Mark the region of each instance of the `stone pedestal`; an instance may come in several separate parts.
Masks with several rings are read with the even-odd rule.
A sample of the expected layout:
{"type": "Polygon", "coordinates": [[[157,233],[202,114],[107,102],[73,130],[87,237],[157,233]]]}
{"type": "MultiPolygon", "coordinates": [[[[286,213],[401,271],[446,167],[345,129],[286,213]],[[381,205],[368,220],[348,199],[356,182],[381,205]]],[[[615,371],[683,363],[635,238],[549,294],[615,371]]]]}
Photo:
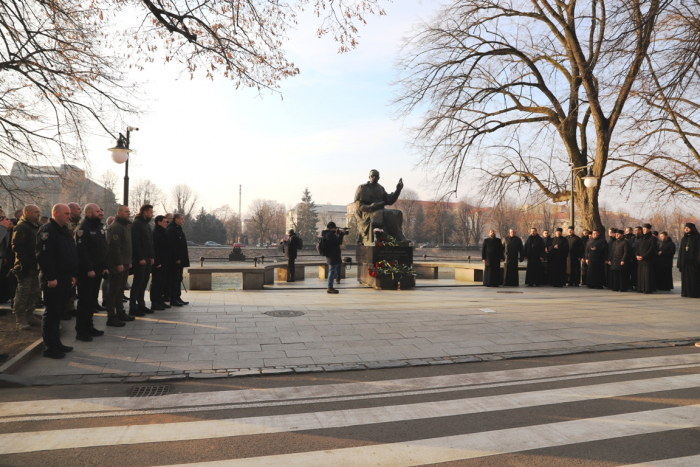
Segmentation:
{"type": "Polygon", "coordinates": [[[212,290],[212,273],[204,274],[189,273],[189,286],[190,290],[212,290]]]}
{"type": "Polygon", "coordinates": [[[455,280],[460,281],[478,282],[482,282],[484,273],[483,269],[478,269],[472,268],[466,269],[455,268],[455,280]]]}
{"type": "Polygon", "coordinates": [[[365,245],[361,245],[358,249],[357,257],[358,265],[358,282],[368,285],[376,289],[389,290],[396,290],[400,282],[402,290],[407,290],[415,287],[415,278],[413,275],[400,277],[396,276],[392,278],[391,275],[385,275],[374,277],[369,276],[369,268],[374,266],[374,264],[382,260],[391,261],[396,261],[402,264],[409,265],[413,265],[413,247],[409,246],[389,247],[381,247],[365,245]]]}
{"type": "MultiPolygon", "coordinates": [[[[277,282],[286,282],[288,278],[288,271],[286,265],[285,266],[277,268],[277,282]]],[[[295,268],[295,281],[301,281],[305,280],[305,267],[297,265],[295,268]]]]}
{"type": "Polygon", "coordinates": [[[258,271],[252,271],[244,273],[242,279],[242,290],[264,290],[265,275],[265,271],[262,269],[258,271]]]}
{"type": "Polygon", "coordinates": [[[413,269],[415,270],[417,278],[424,279],[438,279],[438,267],[430,267],[424,266],[414,265],[413,269]]]}

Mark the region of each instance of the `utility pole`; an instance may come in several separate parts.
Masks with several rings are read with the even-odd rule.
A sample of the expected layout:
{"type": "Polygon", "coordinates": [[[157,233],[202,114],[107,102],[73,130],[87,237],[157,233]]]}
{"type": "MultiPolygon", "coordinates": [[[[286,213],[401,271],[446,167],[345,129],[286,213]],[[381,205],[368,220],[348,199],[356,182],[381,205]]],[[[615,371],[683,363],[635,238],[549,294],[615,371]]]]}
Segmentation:
{"type": "Polygon", "coordinates": [[[242,219],[241,215],[242,195],[242,185],[239,185],[239,237],[242,238],[242,219]]]}

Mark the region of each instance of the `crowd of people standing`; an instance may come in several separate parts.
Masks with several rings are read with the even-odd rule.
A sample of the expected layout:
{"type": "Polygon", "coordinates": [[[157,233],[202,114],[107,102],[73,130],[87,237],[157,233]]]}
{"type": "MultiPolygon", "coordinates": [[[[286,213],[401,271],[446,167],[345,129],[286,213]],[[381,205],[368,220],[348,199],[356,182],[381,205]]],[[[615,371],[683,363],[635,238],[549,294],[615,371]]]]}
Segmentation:
{"type": "MultiPolygon", "coordinates": [[[[600,289],[606,288],[618,292],[634,291],[648,294],[658,291],[669,291],[673,289],[673,262],[676,251],[676,245],[667,233],[653,231],[650,223],[634,228],[619,229],[609,228],[607,240],[604,231],[596,229],[583,231],[581,236],[576,235],[573,227],[569,227],[565,237],[562,228],[556,228],[553,238],[546,229],[541,237],[534,227],[527,238],[521,239],[512,228],[508,236],[502,240],[496,237],[494,229],[490,231],[482,246],[482,259],[485,265],[483,284],[491,287],[519,285],[519,264],[527,260],[525,284],[532,287],[549,285],[557,287],[585,285],[589,288],[600,289]]],[[[681,272],[682,286],[681,295],[685,297],[700,298],[700,236],[694,224],[687,223],[678,250],[677,266],[681,272]]]]}
{"type": "Polygon", "coordinates": [[[11,298],[18,331],[41,326],[45,357],[60,359],[74,348],[62,344],[59,333],[61,320],[75,320],[76,340],[88,341],[105,334],[94,327],[93,316],[96,311],[107,311],[107,326],[124,327],[126,323],[160,310],[188,305],[181,297],[182,270],[190,265],[187,242],[183,229],[184,217],[179,213],[154,216],[152,205],[142,205],[132,222],[129,206],[120,206],[114,216],[107,219],[107,225],[103,224],[104,212],[97,204],[91,203],[82,208],[76,203],[54,205],[50,219],[43,223],[39,207],[30,205],[24,207],[16,224],[4,217],[0,217],[0,254],[12,264],[11,298]],[[35,309],[42,304],[46,308],[40,321],[35,315],[35,309]],[[129,299],[125,295],[129,276],[133,276],[129,299]],[[145,300],[145,294],[150,281],[150,309],[145,300]],[[102,289],[102,306],[98,301],[102,289]],[[128,312],[123,306],[128,299],[128,312]]]}

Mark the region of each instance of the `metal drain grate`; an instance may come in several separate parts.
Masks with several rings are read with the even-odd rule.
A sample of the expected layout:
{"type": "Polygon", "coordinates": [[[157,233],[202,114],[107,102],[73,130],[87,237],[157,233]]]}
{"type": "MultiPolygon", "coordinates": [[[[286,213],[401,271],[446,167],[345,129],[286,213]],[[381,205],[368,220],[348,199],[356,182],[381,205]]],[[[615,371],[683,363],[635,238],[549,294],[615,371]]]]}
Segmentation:
{"type": "Polygon", "coordinates": [[[499,291],[496,293],[505,294],[521,294],[525,292],[511,291],[499,291]]]}
{"type": "Polygon", "coordinates": [[[304,315],[305,313],[300,311],[290,310],[275,310],[277,311],[272,311],[264,312],[266,315],[274,317],[296,317],[304,315]]]}
{"type": "Polygon", "coordinates": [[[128,397],[148,397],[161,396],[168,395],[170,390],[170,385],[163,385],[161,386],[137,386],[133,388],[128,397]]]}

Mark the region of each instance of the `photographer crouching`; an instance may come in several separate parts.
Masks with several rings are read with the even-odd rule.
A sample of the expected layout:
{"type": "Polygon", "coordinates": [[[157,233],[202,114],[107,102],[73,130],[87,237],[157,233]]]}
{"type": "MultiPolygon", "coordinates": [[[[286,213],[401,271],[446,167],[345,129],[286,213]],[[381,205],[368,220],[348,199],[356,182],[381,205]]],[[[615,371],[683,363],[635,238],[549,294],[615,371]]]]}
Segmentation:
{"type": "Polygon", "coordinates": [[[343,237],[347,233],[347,229],[339,229],[334,222],[327,223],[327,229],[322,232],[319,244],[319,252],[326,257],[326,262],[328,266],[328,286],[327,293],[332,294],[339,294],[338,290],[333,287],[335,278],[340,278],[340,269],[342,266],[341,249],[340,247],[343,241],[343,237]]]}

